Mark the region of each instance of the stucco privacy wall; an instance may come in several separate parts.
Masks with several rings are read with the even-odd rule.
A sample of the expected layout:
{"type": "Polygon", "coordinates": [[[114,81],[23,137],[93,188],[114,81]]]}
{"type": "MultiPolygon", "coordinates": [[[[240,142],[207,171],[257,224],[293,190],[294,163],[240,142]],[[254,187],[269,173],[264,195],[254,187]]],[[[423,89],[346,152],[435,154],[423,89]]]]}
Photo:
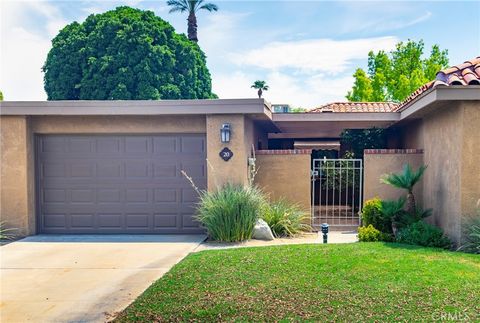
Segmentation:
{"type": "Polygon", "coordinates": [[[480,135],[479,131],[480,123],[480,103],[469,103],[465,102],[462,104],[463,114],[463,142],[462,147],[461,184],[461,205],[462,215],[471,215],[476,214],[476,208],[480,208],[480,135]]]}
{"type": "Polygon", "coordinates": [[[28,144],[28,129],[27,118],[24,116],[4,116],[0,118],[1,158],[1,184],[0,213],[1,219],[7,226],[20,230],[14,234],[25,235],[32,234],[35,230],[33,204],[32,188],[29,182],[31,174],[29,172],[28,161],[31,148],[28,144]]]}
{"type": "MultiPolygon", "coordinates": [[[[397,189],[385,184],[380,181],[381,176],[385,174],[401,172],[405,164],[409,164],[416,170],[423,162],[423,155],[421,151],[411,150],[378,150],[372,149],[370,150],[365,150],[364,159],[364,201],[376,197],[383,199],[397,199],[406,193],[403,190],[397,189]]],[[[419,205],[422,205],[423,195],[423,185],[421,181],[414,189],[414,194],[419,205]]]]}
{"type": "Polygon", "coordinates": [[[283,198],[291,202],[299,204],[310,215],[311,203],[311,182],[310,178],[311,160],[311,156],[310,152],[295,153],[295,150],[286,151],[258,151],[256,157],[256,164],[258,172],[255,178],[255,183],[264,190],[265,193],[269,194],[272,200],[276,200],[283,198]],[[276,152],[279,154],[271,154],[276,152]]]}
{"type": "Polygon", "coordinates": [[[423,121],[423,131],[425,152],[424,157],[424,162],[428,165],[428,169],[425,173],[424,178],[424,202],[426,208],[432,208],[434,213],[433,222],[444,230],[451,238],[457,242],[460,238],[461,232],[461,179],[462,139],[463,127],[462,116],[463,112],[461,108],[457,103],[429,114],[423,121]]]}

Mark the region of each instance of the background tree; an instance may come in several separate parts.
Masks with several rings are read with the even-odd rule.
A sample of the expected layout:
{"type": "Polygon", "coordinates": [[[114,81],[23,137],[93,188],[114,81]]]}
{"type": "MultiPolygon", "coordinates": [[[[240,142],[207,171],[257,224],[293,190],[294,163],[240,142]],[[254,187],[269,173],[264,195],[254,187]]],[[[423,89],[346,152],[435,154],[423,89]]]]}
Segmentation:
{"type": "Polygon", "coordinates": [[[359,158],[363,159],[365,149],[381,149],[386,148],[387,141],[386,138],[386,133],[385,129],[379,128],[374,128],[367,129],[345,129],[341,134],[341,142],[342,146],[346,148],[346,153],[351,154],[353,158],[359,158]]]}
{"type": "Polygon", "coordinates": [[[257,93],[259,98],[261,98],[263,93],[263,91],[268,91],[269,87],[266,83],[266,81],[256,80],[258,81],[255,81],[251,87],[251,88],[258,89],[257,93]]]}
{"type": "Polygon", "coordinates": [[[172,99],[202,99],[216,97],[211,91],[211,77],[206,65],[206,59],[204,54],[196,43],[191,42],[182,34],[177,34],[171,25],[149,11],[144,11],[127,7],[119,7],[114,10],[95,15],[91,15],[82,23],[73,22],[62,29],[52,42],[52,48],[49,53],[43,69],[45,73],[44,84],[49,100],[129,100],[172,99]]]}
{"type": "Polygon", "coordinates": [[[4,92],[0,91],[0,101],[3,101],[3,93],[4,92]]]}
{"type": "Polygon", "coordinates": [[[168,0],[167,5],[171,7],[168,13],[181,12],[188,12],[189,14],[187,20],[187,31],[189,40],[196,42],[198,42],[197,29],[198,28],[197,23],[196,13],[200,10],[206,10],[210,12],[214,11],[218,11],[218,6],[212,3],[204,3],[204,0],[168,0]]]}
{"type": "Polygon", "coordinates": [[[401,42],[397,44],[396,49],[388,53],[381,51],[375,54],[371,51],[368,55],[368,73],[361,69],[357,69],[353,76],[355,80],[352,90],[347,93],[346,98],[351,101],[365,101],[369,102],[382,101],[402,101],[418,88],[424,84],[434,79],[438,71],[448,66],[448,50],[440,50],[438,45],[433,45],[430,54],[427,58],[422,58],[424,51],[424,42],[421,40],[417,42],[409,40],[406,42],[401,42]]]}

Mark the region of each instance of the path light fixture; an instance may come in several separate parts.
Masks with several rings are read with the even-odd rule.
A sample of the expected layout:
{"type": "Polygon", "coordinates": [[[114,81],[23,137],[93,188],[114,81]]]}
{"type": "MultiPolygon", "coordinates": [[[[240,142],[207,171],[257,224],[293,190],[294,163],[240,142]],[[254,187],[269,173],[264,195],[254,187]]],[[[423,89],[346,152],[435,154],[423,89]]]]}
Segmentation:
{"type": "Polygon", "coordinates": [[[221,140],[222,143],[228,143],[230,142],[231,132],[231,124],[229,123],[223,123],[220,130],[221,140]]]}
{"type": "Polygon", "coordinates": [[[326,244],[328,240],[329,225],[327,223],[323,223],[321,226],[321,230],[323,234],[323,243],[326,244]]]}

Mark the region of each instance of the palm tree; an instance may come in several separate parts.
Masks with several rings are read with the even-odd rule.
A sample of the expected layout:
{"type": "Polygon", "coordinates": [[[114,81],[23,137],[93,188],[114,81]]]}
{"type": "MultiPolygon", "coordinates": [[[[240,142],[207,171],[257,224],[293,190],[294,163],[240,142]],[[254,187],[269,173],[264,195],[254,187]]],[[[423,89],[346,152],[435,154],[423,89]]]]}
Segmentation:
{"type": "Polygon", "coordinates": [[[406,201],[405,197],[401,196],[398,200],[380,200],[380,211],[382,215],[384,221],[391,224],[391,230],[396,238],[399,225],[403,223],[403,219],[405,218],[405,214],[404,207],[406,201]]]}
{"type": "Polygon", "coordinates": [[[256,80],[258,81],[255,81],[251,87],[251,88],[258,89],[258,97],[261,98],[263,93],[263,91],[268,91],[269,87],[266,83],[266,81],[256,80]]]}
{"type": "Polygon", "coordinates": [[[388,184],[394,187],[406,190],[407,192],[407,203],[406,210],[410,215],[416,214],[417,209],[415,199],[413,192],[413,188],[415,184],[419,182],[422,177],[425,170],[426,170],[427,166],[425,165],[420,166],[418,170],[415,172],[409,164],[405,164],[402,172],[398,174],[387,174],[382,177],[381,180],[383,183],[388,184]]]}
{"type": "Polygon", "coordinates": [[[168,13],[181,12],[188,12],[189,14],[187,19],[188,23],[188,37],[190,41],[198,42],[197,31],[197,22],[196,13],[200,10],[206,10],[210,12],[214,11],[218,11],[218,6],[212,3],[204,3],[205,0],[168,0],[167,5],[171,7],[168,13]]]}

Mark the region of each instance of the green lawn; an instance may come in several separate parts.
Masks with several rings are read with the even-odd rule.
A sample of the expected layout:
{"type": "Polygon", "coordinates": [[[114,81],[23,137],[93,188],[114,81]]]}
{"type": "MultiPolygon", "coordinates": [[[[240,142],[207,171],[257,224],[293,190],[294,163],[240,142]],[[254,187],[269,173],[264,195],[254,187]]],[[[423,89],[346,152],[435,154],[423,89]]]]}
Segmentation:
{"type": "Polygon", "coordinates": [[[190,255],[154,284],[118,317],[118,321],[272,321],[280,320],[347,321],[387,321],[399,320],[430,321],[456,317],[468,321],[480,321],[480,256],[394,244],[372,243],[356,243],[337,245],[297,245],[206,251],[190,255]]]}

